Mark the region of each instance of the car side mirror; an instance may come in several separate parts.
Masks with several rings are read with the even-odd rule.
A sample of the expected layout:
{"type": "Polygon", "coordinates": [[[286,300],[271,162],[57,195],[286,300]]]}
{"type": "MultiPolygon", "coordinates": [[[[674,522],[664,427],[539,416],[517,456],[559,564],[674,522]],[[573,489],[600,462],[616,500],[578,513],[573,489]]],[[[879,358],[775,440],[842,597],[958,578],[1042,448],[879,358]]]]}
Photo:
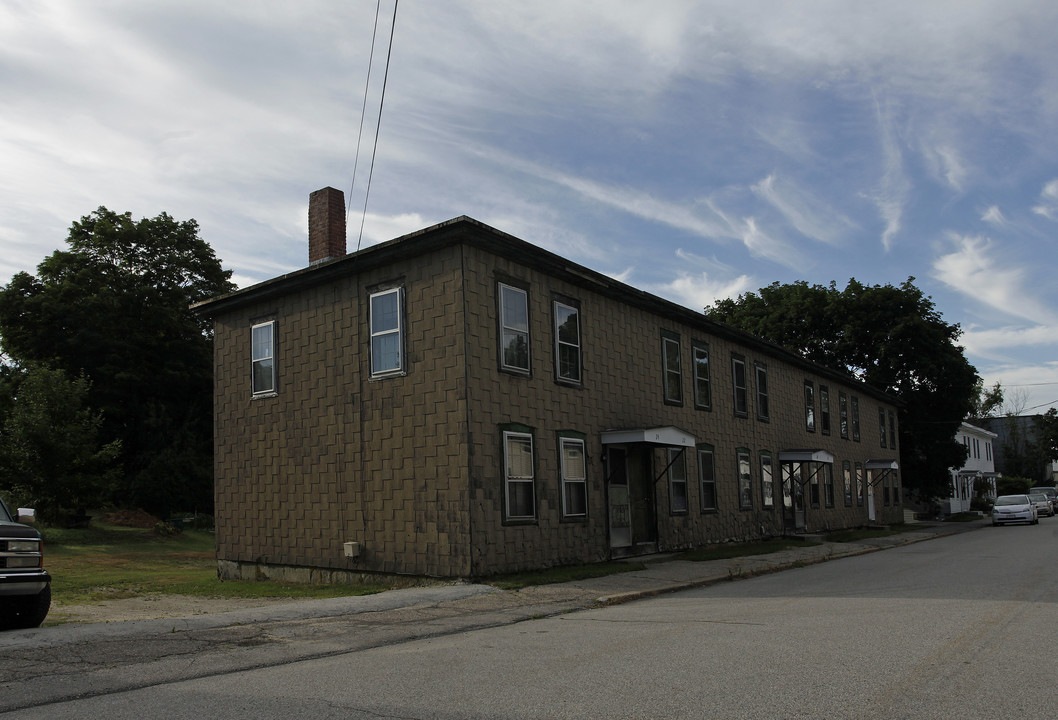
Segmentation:
{"type": "Polygon", "coordinates": [[[36,519],[35,514],[35,510],[31,508],[17,508],[17,521],[20,523],[29,525],[34,524],[36,519]]]}

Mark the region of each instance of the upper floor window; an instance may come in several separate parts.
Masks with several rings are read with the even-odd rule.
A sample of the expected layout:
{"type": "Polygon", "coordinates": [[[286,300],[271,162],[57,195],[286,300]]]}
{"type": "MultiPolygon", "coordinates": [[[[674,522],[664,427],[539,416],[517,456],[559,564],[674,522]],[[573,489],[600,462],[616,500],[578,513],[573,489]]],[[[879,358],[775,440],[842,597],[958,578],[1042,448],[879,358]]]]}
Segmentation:
{"type": "Polygon", "coordinates": [[[276,389],[276,381],[274,349],[275,321],[268,321],[253,325],[251,331],[252,379],[252,394],[257,395],[274,393],[276,389]]]}
{"type": "Polygon", "coordinates": [[[766,365],[756,364],[755,367],[756,387],[757,405],[757,413],[758,419],[765,420],[769,419],[769,405],[768,378],[766,365]]]}
{"type": "Polygon", "coordinates": [[[884,408],[879,408],[878,414],[879,418],[880,444],[880,448],[886,448],[887,446],[886,413],[884,408]]]}
{"type": "Polygon", "coordinates": [[[732,372],[734,399],[734,408],[736,415],[744,416],[748,414],[748,394],[746,364],[743,358],[736,356],[732,358],[732,372]]]}
{"type": "Polygon", "coordinates": [[[535,518],[535,489],[533,451],[533,436],[527,433],[505,431],[503,435],[505,462],[505,475],[506,517],[510,520],[530,520],[535,518]]]}
{"type": "Polygon", "coordinates": [[[564,516],[568,518],[585,518],[587,514],[586,481],[586,469],[584,441],[580,439],[562,437],[560,441],[561,460],[563,511],[564,516]]]}
{"type": "Polygon", "coordinates": [[[819,416],[820,430],[823,435],[829,435],[831,431],[831,418],[829,402],[829,391],[827,386],[820,385],[819,392],[820,407],[819,408],[819,416]]]}
{"type": "Polygon", "coordinates": [[[402,311],[402,288],[398,287],[370,294],[371,360],[371,375],[376,376],[403,372],[403,334],[402,311]]]}
{"type": "Polygon", "coordinates": [[[807,380],[804,385],[805,411],[805,416],[806,430],[809,432],[815,432],[816,428],[815,403],[814,392],[814,385],[807,380]]]}
{"type": "Polygon", "coordinates": [[[849,439],[848,403],[848,400],[845,392],[839,390],[839,424],[840,436],[845,439],[849,439]]]}
{"type": "Polygon", "coordinates": [[[528,291],[501,283],[499,286],[500,296],[501,352],[501,368],[526,373],[530,372],[530,362],[528,304],[528,291]]]}
{"type": "Polygon", "coordinates": [[[664,401],[669,404],[682,404],[682,379],[680,339],[678,334],[662,330],[662,352],[664,379],[664,401]]]}
{"type": "Polygon", "coordinates": [[[895,414],[891,409],[888,413],[889,423],[889,446],[892,450],[896,448],[897,439],[896,434],[895,414]]]}
{"type": "Polygon", "coordinates": [[[711,395],[710,360],[708,347],[702,343],[693,343],[694,391],[694,404],[697,409],[711,409],[711,395]]]}
{"type": "Polygon", "coordinates": [[[860,440],[860,424],[859,401],[857,396],[851,396],[851,419],[852,439],[858,443],[860,440]]]}
{"type": "Polygon", "coordinates": [[[554,306],[556,377],[562,381],[578,384],[582,382],[580,313],[578,308],[566,303],[555,301],[554,306]]]}
{"type": "Polygon", "coordinates": [[[688,496],[686,466],[684,454],[684,450],[680,448],[669,448],[667,452],[669,465],[668,473],[669,483],[670,511],[674,513],[686,513],[688,509],[688,496]]]}

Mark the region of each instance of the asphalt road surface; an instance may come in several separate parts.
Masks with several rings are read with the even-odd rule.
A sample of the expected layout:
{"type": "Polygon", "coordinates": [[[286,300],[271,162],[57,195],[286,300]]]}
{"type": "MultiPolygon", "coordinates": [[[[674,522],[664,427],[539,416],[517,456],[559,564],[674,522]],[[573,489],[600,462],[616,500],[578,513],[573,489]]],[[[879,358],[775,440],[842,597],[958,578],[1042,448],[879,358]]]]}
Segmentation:
{"type": "Polygon", "coordinates": [[[861,718],[875,720],[902,718],[1050,718],[1055,716],[1053,682],[1058,658],[1058,519],[1042,519],[1039,525],[989,528],[879,552],[617,606],[266,667],[35,707],[4,716],[12,718],[292,718],[861,718]]]}

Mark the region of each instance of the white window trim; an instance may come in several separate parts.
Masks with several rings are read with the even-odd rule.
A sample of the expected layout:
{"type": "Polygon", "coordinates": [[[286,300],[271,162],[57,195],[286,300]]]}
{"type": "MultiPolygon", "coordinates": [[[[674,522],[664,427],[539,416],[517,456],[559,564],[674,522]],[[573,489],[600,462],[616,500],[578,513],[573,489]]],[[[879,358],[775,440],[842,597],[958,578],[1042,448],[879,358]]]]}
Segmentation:
{"type": "Polygon", "coordinates": [[[559,444],[562,481],[562,508],[564,517],[581,519],[587,517],[587,481],[586,477],[587,467],[587,455],[584,441],[576,438],[561,438],[559,444]],[[566,463],[565,449],[567,445],[574,446],[579,446],[584,466],[584,476],[580,477],[570,476],[566,463]],[[567,505],[567,486],[580,485],[585,501],[585,509],[583,513],[571,513],[567,505]]]}
{"type": "Polygon", "coordinates": [[[499,283],[499,295],[498,299],[501,331],[500,344],[500,362],[503,369],[525,374],[529,374],[532,363],[530,326],[529,315],[529,305],[528,290],[503,283],[499,283]],[[504,308],[503,296],[507,289],[524,297],[526,320],[526,330],[521,330],[507,325],[507,320],[504,308]],[[526,340],[526,367],[508,364],[506,360],[505,345],[505,337],[508,331],[520,335],[524,335],[526,340]]]}
{"type": "Polygon", "coordinates": [[[270,320],[253,324],[251,328],[251,387],[253,396],[275,395],[277,378],[275,356],[276,332],[275,334],[276,325],[275,320],[270,320]],[[253,336],[256,330],[262,327],[269,327],[271,354],[267,356],[255,357],[253,336]],[[258,390],[256,386],[256,374],[255,370],[256,364],[263,360],[271,360],[270,374],[271,380],[270,387],[258,390]]]}
{"type": "Polygon", "coordinates": [[[580,309],[569,304],[558,301],[554,301],[553,307],[555,344],[555,374],[558,379],[567,383],[581,384],[583,372],[581,330],[580,320],[581,318],[580,309]],[[577,322],[577,336],[575,344],[562,341],[561,339],[558,308],[567,310],[576,315],[577,322]],[[562,346],[575,348],[577,357],[577,378],[568,377],[562,374],[561,365],[561,350],[562,346]]]}
{"type": "Polygon", "coordinates": [[[664,398],[666,402],[682,404],[683,398],[682,365],[682,350],[680,340],[674,337],[662,336],[662,344],[664,380],[664,398]],[[669,381],[670,375],[677,380],[679,388],[677,396],[670,396],[669,391],[669,381]],[[669,346],[670,342],[676,349],[675,368],[669,366],[669,346]]]}
{"type": "Polygon", "coordinates": [[[506,516],[507,520],[536,520],[535,474],[535,450],[532,434],[522,432],[504,431],[503,437],[505,497],[506,516]],[[529,444],[531,465],[529,476],[512,476],[509,464],[509,443],[511,439],[528,440],[529,444]],[[533,499],[533,515],[514,515],[511,511],[511,494],[510,489],[512,484],[526,484],[530,486],[533,499]]]}
{"type": "Polygon", "coordinates": [[[375,378],[402,374],[405,370],[403,303],[403,287],[398,286],[369,294],[369,325],[370,337],[369,360],[371,364],[371,377],[375,378]],[[377,332],[374,331],[374,305],[375,299],[396,293],[397,303],[397,327],[377,332]],[[383,337],[396,334],[397,340],[397,367],[378,370],[374,367],[375,356],[374,351],[374,342],[376,337],[383,337]]]}

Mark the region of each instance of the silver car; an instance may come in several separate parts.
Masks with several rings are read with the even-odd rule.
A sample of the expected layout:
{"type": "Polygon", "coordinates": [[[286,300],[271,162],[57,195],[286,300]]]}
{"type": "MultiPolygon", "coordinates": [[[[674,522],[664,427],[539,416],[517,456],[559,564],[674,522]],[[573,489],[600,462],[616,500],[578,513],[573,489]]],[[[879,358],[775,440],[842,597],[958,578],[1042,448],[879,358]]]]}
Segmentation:
{"type": "Polygon", "coordinates": [[[1055,513],[1053,505],[1048,497],[1042,493],[1030,493],[1028,497],[1035,506],[1037,511],[1037,517],[1044,516],[1049,517],[1053,517],[1055,513]]]}
{"type": "Polygon", "coordinates": [[[992,510],[992,526],[1014,522],[1022,522],[1032,524],[1038,524],[1038,516],[1035,504],[1030,499],[1027,494],[999,496],[996,500],[992,510]]]}

